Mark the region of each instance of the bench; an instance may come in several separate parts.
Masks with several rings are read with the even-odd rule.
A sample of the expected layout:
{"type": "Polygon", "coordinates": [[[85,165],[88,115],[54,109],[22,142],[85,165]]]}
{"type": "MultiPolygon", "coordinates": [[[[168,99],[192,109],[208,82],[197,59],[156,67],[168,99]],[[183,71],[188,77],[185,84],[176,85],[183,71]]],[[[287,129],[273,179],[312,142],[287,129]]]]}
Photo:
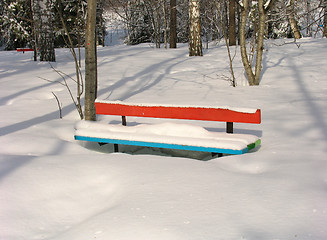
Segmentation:
{"type": "Polygon", "coordinates": [[[115,152],[118,152],[118,144],[148,147],[164,148],[217,153],[220,157],[223,154],[241,154],[245,153],[259,145],[261,141],[257,136],[249,134],[233,134],[233,123],[242,123],[261,124],[261,113],[260,109],[222,108],[191,106],[161,105],[147,104],[135,104],[125,103],[118,101],[102,101],[96,100],[95,105],[97,115],[113,115],[122,117],[122,125],[118,124],[109,124],[101,122],[87,121],[82,120],[75,125],[75,140],[97,142],[102,145],[107,143],[114,144],[115,152]],[[211,121],[226,122],[226,132],[215,132],[209,131],[202,127],[193,124],[167,121],[163,123],[155,124],[141,124],[134,126],[127,126],[126,116],[131,117],[135,117],[163,119],[174,119],[200,121],[211,121]]]}
{"type": "Polygon", "coordinates": [[[17,52],[24,52],[22,53],[30,51],[34,51],[34,49],[32,48],[17,48],[17,50],[16,48],[17,52]]]}

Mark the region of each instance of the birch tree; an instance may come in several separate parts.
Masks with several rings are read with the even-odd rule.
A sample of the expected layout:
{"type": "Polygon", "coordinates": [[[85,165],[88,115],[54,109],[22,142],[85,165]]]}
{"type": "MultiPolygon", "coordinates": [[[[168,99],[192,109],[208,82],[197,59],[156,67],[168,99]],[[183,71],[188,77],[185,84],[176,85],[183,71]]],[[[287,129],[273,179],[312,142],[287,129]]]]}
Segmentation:
{"type": "Polygon", "coordinates": [[[200,14],[200,0],[189,0],[189,56],[203,56],[202,47],[201,31],[200,14]]]}
{"type": "Polygon", "coordinates": [[[240,34],[240,40],[241,56],[244,68],[248,79],[249,85],[259,85],[261,76],[262,64],[263,49],[264,37],[266,22],[267,14],[272,5],[275,0],[269,0],[265,2],[264,0],[258,0],[257,4],[258,12],[258,29],[256,35],[256,60],[254,69],[254,73],[252,67],[252,62],[249,60],[246,48],[246,25],[248,17],[249,7],[249,0],[242,0],[239,4],[241,9],[241,13],[240,34]]]}
{"type": "Polygon", "coordinates": [[[289,1],[286,6],[286,9],[289,22],[291,29],[295,39],[300,39],[301,37],[301,35],[297,25],[297,22],[295,18],[295,12],[294,8],[295,0],[289,0],[289,1]]]}

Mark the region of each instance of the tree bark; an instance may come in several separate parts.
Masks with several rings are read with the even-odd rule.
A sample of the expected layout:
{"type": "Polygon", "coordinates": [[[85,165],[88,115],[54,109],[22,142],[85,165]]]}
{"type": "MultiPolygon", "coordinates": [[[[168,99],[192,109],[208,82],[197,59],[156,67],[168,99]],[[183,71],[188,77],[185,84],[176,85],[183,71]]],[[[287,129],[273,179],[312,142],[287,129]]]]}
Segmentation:
{"type": "Polygon", "coordinates": [[[96,116],[95,107],[94,103],[97,96],[97,66],[96,43],[96,6],[97,8],[96,0],[88,0],[87,4],[87,17],[86,32],[85,55],[85,120],[89,120],[94,121],[96,120],[96,116]]]}
{"type": "Polygon", "coordinates": [[[261,76],[262,64],[262,59],[264,47],[263,45],[264,41],[264,36],[266,21],[266,12],[264,8],[264,0],[260,0],[258,1],[259,15],[259,19],[258,32],[257,43],[256,56],[255,75],[254,84],[252,85],[259,85],[260,80],[261,76]]]}
{"type": "Polygon", "coordinates": [[[236,7],[235,0],[230,0],[229,3],[229,25],[228,29],[229,31],[228,35],[229,39],[229,45],[232,46],[236,45],[236,24],[235,19],[236,7]]]}
{"type": "Polygon", "coordinates": [[[246,25],[248,10],[248,1],[246,0],[244,0],[242,5],[241,7],[241,11],[240,30],[239,28],[240,36],[240,45],[242,62],[248,79],[249,84],[252,85],[254,84],[255,79],[254,75],[252,71],[252,67],[250,62],[249,61],[246,49],[246,25]]]}
{"type": "Polygon", "coordinates": [[[97,3],[97,10],[98,26],[97,25],[98,31],[98,37],[97,35],[99,45],[105,46],[105,34],[106,36],[105,27],[105,23],[103,18],[104,8],[104,0],[98,0],[97,3]]]}
{"type": "Polygon", "coordinates": [[[36,61],[37,61],[37,41],[35,31],[35,23],[33,19],[34,19],[33,14],[34,16],[33,9],[33,3],[32,1],[34,0],[29,0],[30,15],[31,23],[31,27],[32,25],[31,29],[32,41],[31,41],[33,44],[33,51],[34,49],[33,60],[36,61]]]}
{"type": "Polygon", "coordinates": [[[200,4],[199,0],[189,0],[189,23],[190,25],[189,30],[190,28],[189,37],[189,56],[203,56],[202,47],[201,31],[200,14],[200,4]]]}
{"type": "Polygon", "coordinates": [[[177,46],[177,21],[176,4],[176,0],[170,0],[170,30],[169,47],[172,48],[176,48],[177,46]]]}
{"type": "Polygon", "coordinates": [[[323,0],[324,16],[324,37],[326,37],[327,39],[327,0],[323,0]]]}
{"type": "Polygon", "coordinates": [[[256,50],[256,57],[255,72],[253,73],[251,64],[248,58],[246,50],[246,26],[247,16],[249,8],[247,0],[243,0],[241,7],[241,19],[240,34],[240,38],[241,56],[244,68],[248,79],[249,85],[259,85],[261,77],[262,63],[264,36],[267,13],[270,8],[275,1],[271,0],[267,6],[265,6],[264,0],[258,0],[258,7],[259,19],[257,35],[256,42],[257,43],[256,50]]]}
{"type": "Polygon", "coordinates": [[[306,26],[307,24],[306,31],[306,37],[311,37],[312,35],[311,22],[310,18],[311,20],[311,17],[309,13],[311,12],[311,5],[310,1],[307,1],[306,4],[306,10],[307,14],[306,19],[306,26]]]}
{"type": "Polygon", "coordinates": [[[301,37],[300,31],[299,31],[295,17],[294,7],[295,1],[296,0],[290,0],[286,8],[287,8],[287,13],[289,21],[290,26],[293,33],[295,39],[300,39],[301,37]]]}
{"type": "Polygon", "coordinates": [[[167,16],[166,11],[167,13],[166,9],[167,10],[165,1],[162,1],[161,3],[163,15],[164,23],[164,45],[165,49],[167,49],[168,43],[168,35],[167,37],[168,23],[167,16]]]}

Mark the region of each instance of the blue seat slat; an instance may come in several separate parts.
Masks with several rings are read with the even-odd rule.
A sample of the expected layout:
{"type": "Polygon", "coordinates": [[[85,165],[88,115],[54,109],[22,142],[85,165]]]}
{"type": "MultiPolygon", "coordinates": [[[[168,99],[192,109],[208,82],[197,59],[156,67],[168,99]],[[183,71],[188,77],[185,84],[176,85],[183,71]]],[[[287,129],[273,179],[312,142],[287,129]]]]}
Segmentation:
{"type": "Polygon", "coordinates": [[[185,145],[171,144],[154,142],[134,141],[124,140],[105,138],[90,137],[84,136],[80,136],[76,135],[75,140],[89,141],[93,142],[106,143],[116,144],[129,145],[137,146],[150,147],[164,148],[175,149],[193,151],[211,152],[213,153],[234,154],[242,154],[246,153],[250,149],[246,148],[239,150],[228,149],[216,148],[212,148],[196,146],[185,145]]]}

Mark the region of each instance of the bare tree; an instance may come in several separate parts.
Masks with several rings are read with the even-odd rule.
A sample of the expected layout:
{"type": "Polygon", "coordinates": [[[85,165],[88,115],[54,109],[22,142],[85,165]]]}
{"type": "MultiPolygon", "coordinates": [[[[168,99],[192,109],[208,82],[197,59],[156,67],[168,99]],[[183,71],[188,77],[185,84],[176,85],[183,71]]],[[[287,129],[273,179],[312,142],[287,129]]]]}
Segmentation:
{"type": "Polygon", "coordinates": [[[258,8],[258,18],[259,18],[257,34],[256,39],[256,60],[254,72],[253,73],[252,66],[252,61],[249,61],[246,48],[246,23],[248,18],[249,4],[248,0],[242,0],[242,2],[239,2],[241,10],[240,38],[241,57],[246,74],[250,85],[259,85],[260,80],[261,76],[262,64],[263,49],[264,35],[267,15],[268,11],[271,7],[274,1],[275,0],[269,0],[266,2],[263,0],[258,0],[257,6],[258,8]]]}
{"type": "Polygon", "coordinates": [[[161,34],[162,24],[161,20],[162,18],[160,10],[161,8],[161,2],[159,1],[148,0],[143,2],[146,11],[146,15],[150,17],[153,32],[153,36],[152,38],[156,45],[156,48],[160,48],[161,42],[161,34]]]}
{"type": "Polygon", "coordinates": [[[176,4],[176,0],[170,0],[170,37],[169,41],[170,45],[169,44],[170,48],[176,48],[177,46],[177,21],[176,4]]]}
{"type": "Polygon", "coordinates": [[[34,31],[35,35],[36,33],[37,46],[39,50],[40,57],[40,61],[56,62],[55,61],[54,38],[52,15],[51,9],[52,7],[52,0],[33,0],[32,7],[33,5],[34,31]]]}
{"type": "Polygon", "coordinates": [[[96,116],[95,107],[94,103],[97,96],[97,65],[96,42],[96,18],[97,0],[88,0],[87,15],[86,32],[85,55],[85,120],[89,120],[94,121],[96,120],[96,116]]]}
{"type": "Polygon", "coordinates": [[[202,47],[201,31],[200,14],[200,1],[198,0],[189,0],[189,51],[189,56],[203,56],[202,47]]]}
{"type": "Polygon", "coordinates": [[[106,33],[105,28],[105,22],[103,17],[104,11],[104,7],[105,3],[104,0],[98,0],[97,3],[97,9],[96,13],[97,15],[96,24],[98,24],[98,26],[96,26],[97,30],[97,38],[99,45],[105,46],[105,37],[106,33]]]}
{"type": "MultiPolygon", "coordinates": [[[[77,101],[73,100],[81,119],[85,118],[84,117],[81,102],[81,97],[83,93],[83,87],[84,89],[83,80],[83,76],[81,70],[81,63],[80,42],[80,35],[78,32],[78,56],[77,56],[72,39],[71,38],[71,34],[68,29],[67,25],[63,17],[61,9],[57,6],[55,6],[64,30],[66,34],[68,41],[68,43],[65,39],[66,44],[69,48],[72,55],[74,59],[76,76],[77,94],[76,100],[77,101]]],[[[77,8],[80,4],[80,2],[77,2],[77,8]]],[[[64,78],[57,70],[56,72],[64,78]]],[[[58,3],[61,4],[61,0],[58,0],[58,3]]],[[[66,86],[68,87],[67,83],[66,86]]]]}
{"type": "Polygon", "coordinates": [[[323,33],[324,37],[326,37],[327,39],[327,0],[322,0],[323,9],[325,10],[323,10],[324,14],[324,25],[323,23],[324,27],[324,31],[323,33]]]}
{"type": "MultiPolygon", "coordinates": [[[[226,78],[230,81],[232,86],[235,87],[236,87],[236,80],[234,72],[233,64],[233,60],[234,58],[231,54],[229,42],[226,30],[224,27],[226,24],[226,19],[223,15],[222,11],[221,10],[221,4],[217,2],[219,1],[214,1],[214,5],[215,5],[218,16],[218,23],[217,28],[219,27],[221,30],[222,31],[226,46],[228,55],[230,71],[231,75],[232,78],[226,78]]],[[[236,45],[236,44],[237,43],[233,44],[236,45]]]]}
{"type": "Polygon", "coordinates": [[[236,6],[235,0],[229,0],[229,22],[228,31],[229,45],[232,46],[236,45],[236,24],[235,20],[236,6]]]}

